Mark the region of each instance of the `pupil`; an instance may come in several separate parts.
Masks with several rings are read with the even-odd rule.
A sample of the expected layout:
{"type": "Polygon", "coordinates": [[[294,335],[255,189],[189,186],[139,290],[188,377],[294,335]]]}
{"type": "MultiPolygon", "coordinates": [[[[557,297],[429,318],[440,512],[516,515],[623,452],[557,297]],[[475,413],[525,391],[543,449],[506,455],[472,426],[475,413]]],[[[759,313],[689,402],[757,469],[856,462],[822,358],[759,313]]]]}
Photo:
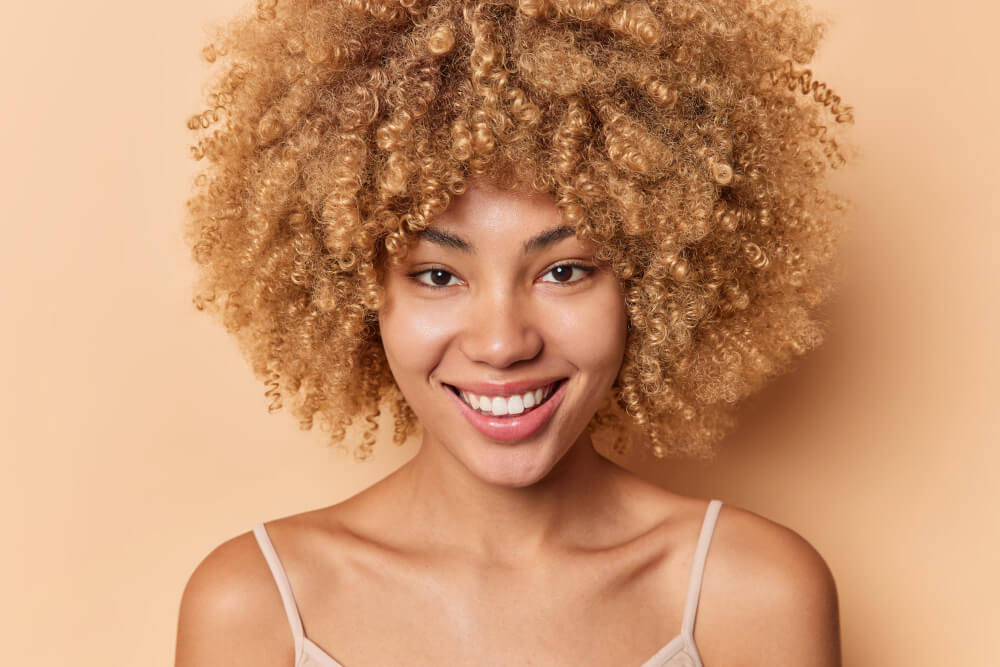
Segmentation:
{"type": "Polygon", "coordinates": [[[432,280],[435,284],[442,285],[448,284],[449,279],[449,275],[447,271],[441,270],[433,270],[431,274],[432,280]]]}

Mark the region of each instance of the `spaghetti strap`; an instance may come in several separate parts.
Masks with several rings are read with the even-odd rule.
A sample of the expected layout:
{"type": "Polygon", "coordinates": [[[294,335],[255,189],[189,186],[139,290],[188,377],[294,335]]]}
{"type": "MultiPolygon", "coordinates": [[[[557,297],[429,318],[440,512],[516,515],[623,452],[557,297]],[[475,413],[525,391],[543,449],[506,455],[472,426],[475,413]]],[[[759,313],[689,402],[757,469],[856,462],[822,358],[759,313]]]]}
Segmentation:
{"type": "Polygon", "coordinates": [[[281,596],[284,607],[291,629],[293,637],[296,665],[303,652],[304,640],[304,629],[294,599],[289,581],[263,523],[258,523],[252,529],[260,548],[267,562],[281,596]]]}
{"type": "Polygon", "coordinates": [[[696,614],[707,555],[713,535],[716,522],[723,502],[713,498],[708,505],[695,551],[692,563],[688,590],[682,625],[682,634],[693,644],[693,634],[696,614]]]}

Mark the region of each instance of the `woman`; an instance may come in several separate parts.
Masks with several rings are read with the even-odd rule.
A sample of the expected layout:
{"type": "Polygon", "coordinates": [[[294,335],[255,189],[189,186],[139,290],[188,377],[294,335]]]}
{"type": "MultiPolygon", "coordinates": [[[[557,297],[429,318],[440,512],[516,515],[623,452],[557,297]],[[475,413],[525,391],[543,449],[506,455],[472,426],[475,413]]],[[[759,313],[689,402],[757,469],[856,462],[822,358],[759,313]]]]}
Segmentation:
{"type": "Polygon", "coordinates": [[[822,29],[795,3],[478,1],[263,3],[254,17],[236,19],[205,52],[227,64],[209,93],[212,106],[189,123],[202,134],[194,152],[209,163],[190,202],[189,237],[203,273],[197,305],[220,313],[265,382],[273,410],[287,405],[307,428],[318,418],[338,444],[359,416],[366,426],[353,450],[361,460],[371,454],[383,405],[391,408],[396,443],[420,426],[420,449],[412,460],[366,491],[335,505],[269,522],[220,545],[197,567],[183,595],[177,645],[177,667],[229,665],[363,666],[370,665],[839,665],[838,613],[834,580],[820,555],[796,533],[740,508],[678,495],[645,482],[596,452],[592,433],[620,452],[706,456],[731,423],[731,406],[820,340],[810,312],[827,293],[838,200],[822,187],[825,169],[844,162],[832,130],[852,118],[848,107],[797,65],[811,59],[822,29]]]}

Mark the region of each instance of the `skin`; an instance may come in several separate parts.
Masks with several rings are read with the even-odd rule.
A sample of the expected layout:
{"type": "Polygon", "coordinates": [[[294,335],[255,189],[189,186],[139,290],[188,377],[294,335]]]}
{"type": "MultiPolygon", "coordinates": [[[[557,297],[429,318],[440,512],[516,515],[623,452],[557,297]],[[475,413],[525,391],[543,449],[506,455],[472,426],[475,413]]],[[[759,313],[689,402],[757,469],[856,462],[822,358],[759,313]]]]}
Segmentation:
{"type": "MultiPolygon", "coordinates": [[[[611,388],[621,364],[627,330],[621,287],[609,269],[594,262],[593,248],[569,235],[526,253],[525,243],[562,225],[554,202],[546,196],[501,191],[473,181],[397,266],[385,270],[386,305],[379,314],[383,343],[394,377],[424,427],[420,449],[412,460],[374,486],[336,505],[270,522],[266,525],[290,579],[307,636],[347,667],[374,665],[620,665],[639,667],[679,632],[693,553],[708,502],[675,494],[644,481],[596,453],[585,427],[611,388]],[[505,444],[489,439],[466,422],[444,384],[554,377],[567,377],[566,397],[546,427],[525,440],[505,444]],[[585,269],[551,269],[569,263],[585,269]],[[469,248],[449,247],[457,238],[469,248]]],[[[727,503],[722,509],[709,553],[694,635],[705,665],[827,667],[840,664],[837,598],[833,577],[820,555],[795,532],[727,503]]],[[[181,602],[176,667],[293,665],[292,640],[278,592],[252,534],[245,533],[217,547],[193,572],[181,602]]]]}
{"type": "MultiPolygon", "coordinates": [[[[388,362],[399,387],[424,426],[423,442],[412,469],[416,475],[434,485],[445,483],[449,494],[460,493],[472,515],[461,518],[464,533],[493,551],[508,552],[513,543],[535,545],[565,520],[561,507],[575,501],[555,478],[546,479],[570,452],[582,459],[579,474],[588,474],[597,463],[585,426],[610,390],[623,360],[626,331],[624,296],[614,274],[593,262],[593,247],[577,239],[548,198],[500,193],[481,184],[474,184],[412,248],[403,264],[388,271],[384,279],[386,305],[380,312],[380,328],[388,362]],[[566,396],[549,424],[539,433],[513,445],[489,441],[458,412],[443,382],[461,387],[477,382],[497,382],[568,377],[566,396]],[[438,270],[444,286],[433,284],[434,270],[438,270]],[[468,246],[464,250],[445,245],[461,241],[468,246]],[[529,252],[524,247],[531,239],[539,239],[529,252]],[[540,236],[549,234],[549,243],[542,246],[540,236]],[[534,513],[540,511],[549,516],[544,522],[534,513]]],[[[446,507],[454,506],[458,497],[421,494],[446,507]]]]}

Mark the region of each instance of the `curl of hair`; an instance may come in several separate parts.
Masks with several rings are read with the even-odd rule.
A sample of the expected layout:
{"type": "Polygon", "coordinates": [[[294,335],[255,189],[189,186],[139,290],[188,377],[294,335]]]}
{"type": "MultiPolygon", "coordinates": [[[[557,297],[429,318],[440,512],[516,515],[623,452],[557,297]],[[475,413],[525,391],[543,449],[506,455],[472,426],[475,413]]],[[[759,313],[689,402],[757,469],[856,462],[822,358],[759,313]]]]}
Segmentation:
{"type": "Polygon", "coordinates": [[[220,315],[266,387],[269,410],[289,409],[304,429],[318,421],[336,444],[359,418],[365,430],[353,453],[361,460],[370,455],[383,405],[392,415],[393,440],[400,444],[412,433],[416,420],[389,372],[378,329],[381,265],[400,259],[417,231],[432,223],[472,176],[552,194],[564,219],[598,247],[597,258],[610,264],[624,289],[630,326],[623,366],[607,404],[594,416],[593,428],[615,433],[613,448],[622,453],[637,443],[654,455],[713,456],[715,443],[733,426],[732,407],[821,341],[822,331],[813,311],[834,288],[833,258],[843,201],[824,186],[826,170],[845,163],[838,128],[853,121],[853,111],[807,68],[825,28],[794,0],[288,0],[261,0],[255,12],[237,16],[202,51],[217,69],[207,91],[207,107],[187,120],[196,137],[191,154],[203,163],[188,201],[185,234],[200,270],[194,305],[220,315]]]}

